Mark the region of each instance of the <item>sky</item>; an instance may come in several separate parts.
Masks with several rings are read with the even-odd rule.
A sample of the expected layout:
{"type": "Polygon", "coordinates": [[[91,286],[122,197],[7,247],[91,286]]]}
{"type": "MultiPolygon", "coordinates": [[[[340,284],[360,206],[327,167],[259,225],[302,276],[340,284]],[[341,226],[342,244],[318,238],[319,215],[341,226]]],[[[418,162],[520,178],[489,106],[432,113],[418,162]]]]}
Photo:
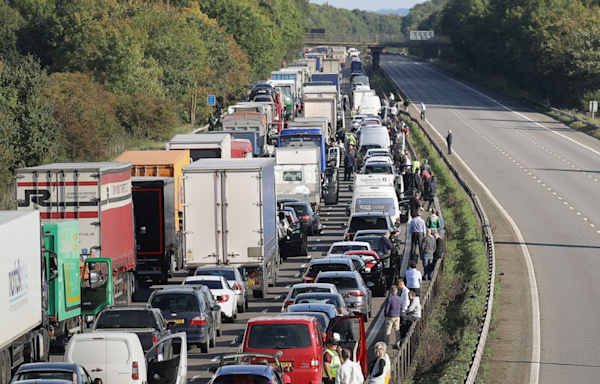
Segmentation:
{"type": "Polygon", "coordinates": [[[367,11],[376,11],[380,9],[395,9],[404,8],[411,9],[415,4],[424,2],[426,0],[377,0],[373,1],[359,0],[310,0],[311,3],[320,4],[329,3],[329,5],[339,8],[354,9],[359,9],[367,11]]]}

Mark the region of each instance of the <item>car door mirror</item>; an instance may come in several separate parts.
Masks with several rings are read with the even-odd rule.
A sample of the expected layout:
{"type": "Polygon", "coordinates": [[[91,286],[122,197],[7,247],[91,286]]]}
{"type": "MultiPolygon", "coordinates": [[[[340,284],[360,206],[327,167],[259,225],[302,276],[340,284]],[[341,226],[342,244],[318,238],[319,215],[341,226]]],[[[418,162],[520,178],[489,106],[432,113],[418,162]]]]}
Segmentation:
{"type": "Polygon", "coordinates": [[[373,282],[369,281],[366,283],[367,287],[371,288],[375,286],[375,284],[373,282]]]}
{"type": "Polygon", "coordinates": [[[235,342],[238,344],[241,344],[243,342],[244,334],[242,334],[244,333],[240,334],[235,338],[235,342]]]}
{"type": "Polygon", "coordinates": [[[369,273],[371,272],[371,268],[367,267],[365,267],[364,270],[365,273],[369,273]]]}
{"type": "Polygon", "coordinates": [[[395,227],[400,227],[400,222],[395,222],[394,226],[395,224],[395,227]]]}
{"type": "Polygon", "coordinates": [[[322,251],[321,256],[327,256],[327,252],[323,252],[322,251]]]}
{"type": "Polygon", "coordinates": [[[341,226],[341,228],[346,229],[348,226],[348,224],[346,223],[342,223],[341,226]]]}
{"type": "Polygon", "coordinates": [[[218,368],[219,367],[213,366],[211,367],[210,367],[206,370],[210,373],[214,373],[212,374],[216,373],[216,372],[218,368]]]}

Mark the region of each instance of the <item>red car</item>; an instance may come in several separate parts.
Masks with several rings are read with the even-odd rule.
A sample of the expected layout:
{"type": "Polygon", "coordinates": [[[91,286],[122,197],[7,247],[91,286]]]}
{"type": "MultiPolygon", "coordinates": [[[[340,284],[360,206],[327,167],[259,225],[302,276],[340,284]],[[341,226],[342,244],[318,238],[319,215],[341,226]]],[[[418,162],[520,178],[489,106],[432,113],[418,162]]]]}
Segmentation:
{"type": "MultiPolygon", "coordinates": [[[[277,356],[280,361],[282,367],[290,377],[291,381],[296,384],[321,384],[323,371],[324,336],[315,316],[295,316],[275,317],[277,316],[253,318],[249,320],[244,334],[242,348],[242,353],[265,353],[277,356]]],[[[367,347],[363,319],[359,316],[347,316],[335,320],[328,333],[325,337],[333,337],[334,332],[340,334],[340,346],[354,352],[353,360],[360,363],[365,377],[367,372],[367,347]]]]}

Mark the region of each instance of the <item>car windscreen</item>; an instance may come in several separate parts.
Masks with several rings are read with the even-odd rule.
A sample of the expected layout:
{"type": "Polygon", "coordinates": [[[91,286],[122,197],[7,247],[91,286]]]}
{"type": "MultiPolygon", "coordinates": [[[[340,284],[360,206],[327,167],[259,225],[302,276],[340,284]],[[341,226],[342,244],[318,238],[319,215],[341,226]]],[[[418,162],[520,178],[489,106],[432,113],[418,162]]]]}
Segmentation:
{"type": "Polygon", "coordinates": [[[44,371],[37,371],[23,372],[15,377],[13,382],[21,381],[26,380],[42,380],[47,379],[62,380],[73,381],[74,372],[60,371],[42,370],[44,371]]]}
{"type": "Polygon", "coordinates": [[[315,275],[319,273],[319,272],[332,271],[351,271],[351,269],[348,265],[340,263],[339,264],[335,263],[337,264],[315,264],[310,267],[309,272],[310,274],[315,275]]]}
{"type": "Polygon", "coordinates": [[[355,204],[355,212],[386,212],[391,216],[395,216],[394,202],[394,198],[357,198],[355,204]]]}
{"type": "Polygon", "coordinates": [[[357,288],[358,286],[356,280],[352,277],[323,277],[318,279],[319,284],[320,283],[330,283],[335,285],[339,288],[357,288]]]}
{"type": "Polygon", "coordinates": [[[366,245],[358,244],[352,244],[350,245],[341,245],[333,246],[333,247],[329,253],[332,254],[343,254],[349,251],[368,250],[369,250],[367,246],[366,245]]]}
{"type": "Polygon", "coordinates": [[[307,206],[303,204],[285,204],[286,207],[290,207],[293,208],[296,213],[296,214],[298,217],[306,215],[310,214],[309,213],[307,209],[307,206]]]}
{"type": "Polygon", "coordinates": [[[294,304],[332,304],[337,308],[344,305],[344,303],[340,301],[340,296],[335,295],[323,297],[318,295],[304,294],[306,295],[300,295],[295,299],[294,304]]]}
{"type": "Polygon", "coordinates": [[[323,313],[317,312],[292,312],[288,313],[283,313],[278,316],[311,316],[316,318],[322,330],[326,330],[329,323],[329,316],[323,313]]]}
{"type": "Polygon", "coordinates": [[[391,166],[387,165],[366,165],[365,168],[364,174],[393,174],[391,166]]]}
{"type": "Polygon", "coordinates": [[[361,146],[360,151],[359,149],[359,154],[364,155],[370,149],[375,149],[382,148],[381,145],[375,144],[365,145],[361,146]]]}
{"type": "Polygon", "coordinates": [[[132,328],[156,328],[156,321],[153,314],[149,311],[136,310],[134,311],[118,310],[120,311],[105,311],[100,314],[95,325],[95,329],[132,328]]]}
{"type": "Polygon", "coordinates": [[[328,293],[332,291],[328,288],[318,287],[303,287],[301,288],[294,288],[292,293],[291,298],[295,298],[298,295],[303,293],[314,292],[319,292],[328,293]]]}
{"type": "MultiPolygon", "coordinates": [[[[378,246],[379,240],[382,236],[377,237],[373,236],[363,237],[357,236],[359,237],[355,237],[355,241],[368,242],[370,245],[372,250],[376,252],[378,250],[378,246]]],[[[369,256],[372,257],[374,256],[369,256]]]]}
{"type": "Polygon", "coordinates": [[[222,282],[218,280],[186,280],[183,285],[205,285],[210,289],[222,289],[224,288],[222,282]]]}
{"type": "Polygon", "coordinates": [[[202,270],[196,271],[195,275],[198,276],[223,276],[226,280],[230,280],[231,281],[236,280],[235,273],[233,270],[228,270],[216,269],[214,270],[202,270]]]}
{"type": "Polygon", "coordinates": [[[270,378],[259,375],[248,374],[244,373],[237,374],[220,375],[211,383],[216,384],[267,384],[271,383],[270,378]]]}
{"type": "Polygon", "coordinates": [[[180,312],[199,312],[199,305],[198,300],[195,295],[182,293],[173,293],[169,294],[160,294],[154,296],[151,302],[152,307],[157,308],[165,312],[177,313],[180,312]]]}
{"type": "Polygon", "coordinates": [[[270,324],[254,324],[249,327],[248,348],[255,349],[284,349],[307,348],[311,346],[311,339],[307,324],[279,323],[272,323],[270,324]]]}
{"type": "Polygon", "coordinates": [[[388,229],[386,219],[383,217],[353,217],[349,227],[349,231],[353,233],[358,230],[365,229],[388,229]]]}

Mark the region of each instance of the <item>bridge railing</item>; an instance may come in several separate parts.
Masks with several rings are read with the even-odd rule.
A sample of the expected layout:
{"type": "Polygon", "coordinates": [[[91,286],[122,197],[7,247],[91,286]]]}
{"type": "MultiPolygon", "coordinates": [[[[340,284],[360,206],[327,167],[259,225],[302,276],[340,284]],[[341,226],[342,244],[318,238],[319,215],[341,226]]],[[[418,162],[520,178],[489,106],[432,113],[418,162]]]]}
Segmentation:
{"type": "Polygon", "coordinates": [[[338,35],[318,33],[308,33],[304,35],[304,42],[312,44],[357,45],[374,45],[397,44],[404,43],[409,44],[413,43],[418,44],[450,44],[450,39],[446,36],[435,36],[428,40],[409,40],[408,35],[399,34],[395,35],[379,34],[364,34],[342,35],[338,35]]]}

